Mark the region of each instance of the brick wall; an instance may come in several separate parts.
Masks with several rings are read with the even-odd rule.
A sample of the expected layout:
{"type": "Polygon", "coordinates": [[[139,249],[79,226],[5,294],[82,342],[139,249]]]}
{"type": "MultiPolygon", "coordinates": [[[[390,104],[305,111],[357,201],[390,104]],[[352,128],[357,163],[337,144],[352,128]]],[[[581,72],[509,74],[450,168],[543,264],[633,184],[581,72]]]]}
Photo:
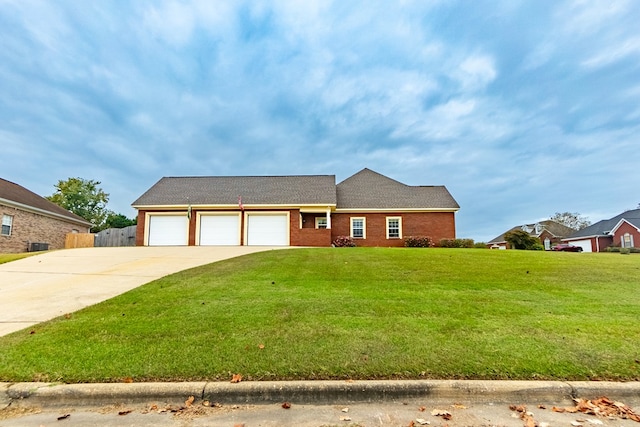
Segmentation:
{"type": "Polygon", "coordinates": [[[61,220],[18,209],[0,204],[0,221],[3,215],[9,215],[13,217],[11,236],[0,235],[0,252],[9,253],[27,252],[29,243],[49,243],[49,249],[64,249],[66,234],[75,231],[82,233],[90,232],[88,228],[61,220]]]}
{"type": "Polygon", "coordinates": [[[634,247],[640,247],[640,232],[633,226],[626,222],[623,222],[620,226],[616,231],[613,240],[613,244],[617,246],[623,246],[622,241],[624,234],[628,233],[632,236],[632,242],[634,247]]]}
{"type": "Polygon", "coordinates": [[[338,237],[350,235],[350,217],[366,217],[366,239],[356,239],[357,246],[378,246],[382,247],[397,246],[404,246],[404,237],[415,236],[430,237],[433,242],[438,242],[442,239],[455,239],[455,217],[453,212],[423,212],[421,213],[378,213],[358,214],[336,213],[332,214],[332,241],[338,237]],[[386,239],[386,217],[402,217],[402,238],[386,239]]]}

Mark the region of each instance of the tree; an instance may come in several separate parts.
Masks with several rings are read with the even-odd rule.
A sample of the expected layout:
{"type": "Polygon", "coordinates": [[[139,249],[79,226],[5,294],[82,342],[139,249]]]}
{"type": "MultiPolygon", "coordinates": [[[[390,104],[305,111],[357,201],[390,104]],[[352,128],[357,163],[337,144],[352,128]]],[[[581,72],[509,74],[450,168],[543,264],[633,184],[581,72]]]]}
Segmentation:
{"type": "Polygon", "coordinates": [[[577,231],[587,227],[592,224],[587,218],[582,216],[578,213],[565,212],[561,213],[557,212],[550,218],[551,220],[564,225],[577,231]]]}
{"type": "Polygon", "coordinates": [[[535,237],[522,230],[517,229],[507,232],[504,237],[506,241],[510,244],[513,249],[534,250],[541,249],[542,247],[538,238],[535,237]]]}
{"type": "Polygon", "coordinates": [[[105,221],[101,229],[116,228],[122,228],[137,224],[137,219],[131,219],[127,218],[124,214],[117,213],[109,211],[105,221]]]}
{"type": "Polygon", "coordinates": [[[59,180],[55,186],[56,190],[53,195],[46,197],[50,201],[68,210],[90,222],[93,224],[92,231],[99,230],[103,224],[109,212],[106,207],[109,197],[109,195],[99,188],[100,182],[81,178],[69,178],[66,180],[59,180]]]}

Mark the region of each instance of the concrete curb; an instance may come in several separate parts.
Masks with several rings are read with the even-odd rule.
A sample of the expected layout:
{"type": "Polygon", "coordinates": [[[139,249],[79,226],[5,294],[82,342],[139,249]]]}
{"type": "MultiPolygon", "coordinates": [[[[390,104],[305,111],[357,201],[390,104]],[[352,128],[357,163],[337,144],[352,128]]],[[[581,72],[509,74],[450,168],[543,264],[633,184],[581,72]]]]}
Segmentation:
{"type": "Polygon", "coordinates": [[[122,404],[159,403],[181,406],[190,395],[199,400],[207,400],[224,404],[263,404],[287,401],[298,404],[342,404],[358,402],[399,401],[406,399],[443,400],[465,403],[521,403],[570,404],[575,396],[589,399],[604,396],[616,400],[640,402],[640,383],[532,381],[500,381],[412,380],[370,381],[276,381],[229,383],[215,382],[76,384],[28,383],[0,383],[0,408],[10,405],[27,407],[98,406],[122,404]]]}

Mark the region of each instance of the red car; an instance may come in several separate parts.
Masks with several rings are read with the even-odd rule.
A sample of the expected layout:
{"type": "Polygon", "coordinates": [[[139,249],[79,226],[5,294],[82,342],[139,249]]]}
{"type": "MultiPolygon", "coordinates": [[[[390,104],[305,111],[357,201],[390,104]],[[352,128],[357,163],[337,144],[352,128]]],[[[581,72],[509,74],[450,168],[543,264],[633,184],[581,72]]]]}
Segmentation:
{"type": "Polygon", "coordinates": [[[553,251],[557,251],[578,252],[582,252],[584,248],[577,246],[576,246],[569,244],[558,244],[552,248],[553,251]]]}

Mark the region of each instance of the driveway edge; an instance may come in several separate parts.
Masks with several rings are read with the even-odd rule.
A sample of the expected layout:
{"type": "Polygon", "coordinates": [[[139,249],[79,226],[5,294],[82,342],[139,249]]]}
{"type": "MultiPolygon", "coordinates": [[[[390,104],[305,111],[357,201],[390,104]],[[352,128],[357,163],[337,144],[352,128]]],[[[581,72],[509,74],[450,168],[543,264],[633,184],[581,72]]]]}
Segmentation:
{"type": "Polygon", "coordinates": [[[172,405],[183,405],[188,396],[194,396],[197,401],[206,400],[223,404],[267,404],[287,401],[298,404],[343,404],[354,402],[401,401],[407,399],[423,399],[473,403],[507,403],[514,404],[522,402],[540,403],[571,404],[575,396],[589,399],[605,396],[617,400],[640,400],[640,382],[623,383],[609,382],[512,381],[451,380],[372,380],[368,381],[276,381],[231,383],[214,382],[72,384],[36,383],[0,383],[0,407],[12,406],[41,407],[85,406],[150,403],[162,403],[172,405]]]}

